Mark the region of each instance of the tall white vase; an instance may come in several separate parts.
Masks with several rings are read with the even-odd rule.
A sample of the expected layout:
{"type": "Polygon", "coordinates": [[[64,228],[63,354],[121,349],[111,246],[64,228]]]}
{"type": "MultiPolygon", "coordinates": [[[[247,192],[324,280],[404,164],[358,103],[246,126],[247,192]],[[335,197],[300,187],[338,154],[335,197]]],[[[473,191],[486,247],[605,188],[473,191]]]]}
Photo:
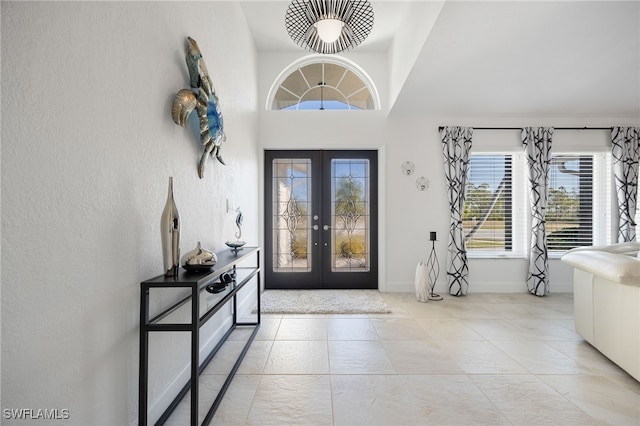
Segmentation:
{"type": "Polygon", "coordinates": [[[427,265],[423,262],[419,262],[416,269],[415,280],[415,287],[416,297],[419,302],[427,302],[429,299],[429,294],[430,292],[428,280],[428,272],[427,265]]]}
{"type": "Polygon", "coordinates": [[[165,276],[178,276],[180,254],[179,242],[180,232],[180,220],[178,211],[174,201],[173,192],[173,177],[169,177],[168,195],[161,219],[161,235],[163,260],[165,276]]]}

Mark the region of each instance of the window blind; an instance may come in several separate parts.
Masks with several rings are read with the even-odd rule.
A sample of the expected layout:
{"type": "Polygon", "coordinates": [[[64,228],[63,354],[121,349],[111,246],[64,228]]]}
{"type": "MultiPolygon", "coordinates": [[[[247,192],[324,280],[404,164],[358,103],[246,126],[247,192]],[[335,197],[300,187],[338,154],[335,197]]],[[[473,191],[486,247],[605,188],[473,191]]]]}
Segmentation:
{"type": "Polygon", "coordinates": [[[574,153],[552,154],[550,173],[549,198],[546,213],[546,225],[548,249],[550,253],[560,254],[577,247],[595,245],[610,244],[611,177],[610,154],[574,153]]]}
{"type": "MultiPolygon", "coordinates": [[[[466,236],[467,253],[469,257],[526,257],[529,249],[530,218],[528,173],[524,156],[521,152],[471,153],[469,176],[463,219],[463,229],[466,236]]],[[[546,222],[548,248],[550,256],[557,257],[574,247],[610,244],[612,240],[611,227],[611,200],[612,194],[611,153],[574,152],[553,154],[551,158],[549,193],[546,222]]],[[[636,221],[640,224],[640,207],[636,215],[636,221]]]]}
{"type": "Polygon", "coordinates": [[[526,249],[526,193],[524,189],[524,161],[522,153],[472,153],[470,157],[470,166],[465,205],[463,213],[463,228],[466,238],[467,253],[471,257],[523,257],[526,249]]]}

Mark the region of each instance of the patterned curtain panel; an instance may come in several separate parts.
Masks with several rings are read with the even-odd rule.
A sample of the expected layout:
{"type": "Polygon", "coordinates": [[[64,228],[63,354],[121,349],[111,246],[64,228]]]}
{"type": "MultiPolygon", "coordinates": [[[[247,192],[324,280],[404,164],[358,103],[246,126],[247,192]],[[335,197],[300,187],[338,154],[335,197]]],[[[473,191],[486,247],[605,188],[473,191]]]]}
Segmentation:
{"type": "Polygon", "coordinates": [[[638,168],[640,156],[640,149],[639,142],[640,128],[628,127],[613,127],[611,132],[612,144],[612,154],[613,170],[617,195],[619,211],[619,225],[618,242],[636,241],[636,229],[635,216],[637,203],[638,183],[638,168]]]}
{"type": "Polygon", "coordinates": [[[440,132],[443,145],[445,168],[451,214],[447,261],[447,275],[450,295],[461,296],[467,293],[468,286],[468,278],[469,274],[467,260],[465,238],[463,231],[462,215],[464,207],[469,168],[469,161],[473,129],[462,127],[443,127],[440,132]]]}
{"type": "Polygon", "coordinates": [[[528,291],[537,296],[544,296],[549,294],[549,277],[548,254],[545,223],[546,209],[548,201],[551,147],[553,128],[522,128],[522,138],[528,167],[530,188],[530,202],[532,222],[531,235],[531,243],[529,257],[529,270],[527,280],[528,291]]]}

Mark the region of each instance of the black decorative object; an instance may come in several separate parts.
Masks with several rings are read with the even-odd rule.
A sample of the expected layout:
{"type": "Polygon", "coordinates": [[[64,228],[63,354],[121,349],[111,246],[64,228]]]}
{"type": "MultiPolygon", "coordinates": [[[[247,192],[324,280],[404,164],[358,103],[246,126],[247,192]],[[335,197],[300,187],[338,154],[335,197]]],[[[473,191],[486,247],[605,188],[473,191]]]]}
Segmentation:
{"type": "Polygon", "coordinates": [[[435,231],[430,231],[430,240],[432,243],[432,247],[427,263],[428,270],[429,276],[430,289],[429,300],[435,300],[433,301],[443,300],[443,297],[438,294],[434,294],[434,290],[439,274],[439,263],[435,249],[436,233],[435,231]]]}
{"type": "MultiPolygon", "coordinates": [[[[206,286],[206,291],[213,293],[219,293],[225,290],[228,284],[233,283],[233,278],[231,273],[224,273],[219,277],[220,282],[214,283],[206,286]]],[[[235,268],[233,273],[235,276],[235,268]]]]}
{"type": "Polygon", "coordinates": [[[222,283],[215,283],[206,286],[206,291],[214,294],[219,293],[225,290],[226,288],[226,284],[222,283]]]}
{"type": "Polygon", "coordinates": [[[294,42],[305,49],[324,54],[333,54],[354,48],[363,42],[367,37],[372,29],[374,17],[373,9],[368,0],[293,0],[286,11],[285,22],[286,30],[294,42]]]}

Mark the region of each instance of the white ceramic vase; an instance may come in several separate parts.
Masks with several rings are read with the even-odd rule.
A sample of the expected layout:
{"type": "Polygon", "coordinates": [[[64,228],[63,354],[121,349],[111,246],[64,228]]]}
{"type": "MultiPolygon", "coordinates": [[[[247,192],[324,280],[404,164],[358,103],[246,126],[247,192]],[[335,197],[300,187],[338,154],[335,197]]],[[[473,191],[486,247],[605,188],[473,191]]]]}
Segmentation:
{"type": "Polygon", "coordinates": [[[429,285],[428,271],[426,263],[422,262],[419,262],[416,269],[415,278],[415,287],[416,297],[419,302],[427,302],[429,299],[430,290],[429,285]]]}

